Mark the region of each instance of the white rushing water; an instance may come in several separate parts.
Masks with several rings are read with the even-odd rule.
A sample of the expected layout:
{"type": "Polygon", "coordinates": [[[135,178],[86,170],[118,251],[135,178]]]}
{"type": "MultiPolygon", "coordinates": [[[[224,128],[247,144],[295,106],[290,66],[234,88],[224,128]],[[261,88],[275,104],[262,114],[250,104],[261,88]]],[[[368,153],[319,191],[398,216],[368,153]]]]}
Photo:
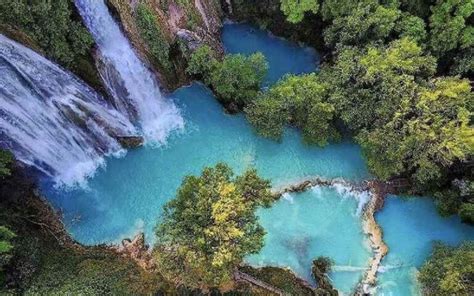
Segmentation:
{"type": "Polygon", "coordinates": [[[138,123],[147,141],[163,144],[170,132],[183,126],[183,120],[176,106],[170,101],[163,98],[154,75],[140,60],[134,51],[131,45],[114,20],[103,0],[75,0],[76,5],[87,26],[92,34],[99,48],[100,60],[103,66],[99,69],[102,77],[114,99],[114,106],[124,114],[128,114],[130,118],[138,123]]]}
{"type": "Polygon", "coordinates": [[[0,146],[7,148],[14,152],[17,159],[28,165],[32,166],[55,180],[57,184],[72,185],[84,182],[104,161],[102,156],[120,151],[121,147],[112,135],[126,135],[136,133],[134,126],[127,118],[106,103],[103,98],[73,75],[31,50],[1,35],[0,36],[0,146]]]}

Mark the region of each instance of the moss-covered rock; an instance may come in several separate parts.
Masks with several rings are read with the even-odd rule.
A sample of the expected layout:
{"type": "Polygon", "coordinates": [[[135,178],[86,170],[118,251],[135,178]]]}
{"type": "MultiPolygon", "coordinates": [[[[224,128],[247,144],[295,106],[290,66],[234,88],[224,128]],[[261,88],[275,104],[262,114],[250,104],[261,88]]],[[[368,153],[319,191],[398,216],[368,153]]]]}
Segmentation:
{"type": "Polygon", "coordinates": [[[107,4],[141,58],[146,64],[155,70],[162,85],[170,91],[189,82],[189,76],[185,73],[186,62],[191,52],[200,45],[207,44],[220,53],[224,52],[220,40],[220,31],[222,14],[219,1],[215,0],[197,0],[193,1],[173,0],[142,0],[138,1],[118,0],[107,0],[107,4]]]}

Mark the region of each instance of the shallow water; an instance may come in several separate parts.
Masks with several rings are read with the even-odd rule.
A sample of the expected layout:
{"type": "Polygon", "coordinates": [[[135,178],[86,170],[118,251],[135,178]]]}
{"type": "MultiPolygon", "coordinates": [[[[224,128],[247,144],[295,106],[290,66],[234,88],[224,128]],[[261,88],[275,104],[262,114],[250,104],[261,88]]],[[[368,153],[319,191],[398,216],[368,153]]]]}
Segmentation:
{"type": "Polygon", "coordinates": [[[457,245],[464,240],[474,240],[474,227],[460,223],[459,217],[452,217],[444,218],[438,215],[433,202],[427,198],[411,198],[389,197],[380,213],[376,217],[384,232],[384,239],[389,248],[389,253],[382,263],[382,272],[379,277],[378,295],[415,295],[419,293],[416,282],[416,272],[430,254],[434,242],[438,240],[451,245],[457,245]]]}
{"type": "Polygon", "coordinates": [[[259,266],[267,265],[289,267],[310,282],[315,283],[311,275],[311,261],[319,256],[328,256],[334,260],[334,271],[330,275],[334,285],[342,292],[349,293],[359,281],[364,272],[371,253],[362,230],[360,215],[357,211],[359,202],[366,201],[367,193],[349,193],[344,187],[316,187],[306,192],[297,194],[288,194],[269,209],[261,209],[259,213],[260,221],[266,230],[265,245],[260,254],[251,256],[246,260],[251,264],[259,266]]]}
{"type": "MultiPolygon", "coordinates": [[[[288,129],[282,142],[278,143],[257,137],[243,116],[226,115],[208,89],[198,83],[175,91],[172,96],[185,121],[183,133],[172,135],[165,146],[158,148],[145,147],[130,151],[123,159],[109,158],[106,169],[100,171],[90,180],[88,188],[64,192],[45,186],[47,195],[54,205],[63,211],[66,225],[76,240],[86,244],[109,243],[134,235],[138,231],[145,231],[148,242],[153,242],[153,228],[158,220],[162,205],[172,198],[185,175],[199,174],[203,167],[225,160],[237,173],[250,166],[255,166],[261,176],[270,179],[275,187],[312,176],[360,181],[370,177],[358,146],[348,141],[327,146],[323,149],[305,146],[301,141],[299,133],[292,129],[288,129]]],[[[330,275],[336,287],[344,292],[349,292],[363,273],[370,252],[362,234],[358,212],[360,208],[359,195],[350,197],[343,190],[329,187],[287,196],[269,209],[259,210],[260,221],[267,231],[266,244],[260,254],[248,257],[250,263],[289,266],[302,277],[311,281],[310,266],[312,259],[320,255],[333,257],[336,264],[335,271],[330,275]]],[[[377,217],[383,227],[391,252],[382,265],[388,270],[381,275],[381,293],[393,292],[393,295],[409,295],[413,285],[404,269],[389,269],[402,261],[408,271],[413,266],[419,266],[427,255],[433,238],[455,243],[464,238],[473,238],[472,229],[461,225],[458,220],[438,218],[431,201],[422,199],[408,202],[395,197],[388,200],[387,205],[377,217]]],[[[318,57],[314,51],[296,46],[245,25],[231,24],[224,27],[223,38],[228,52],[252,53],[258,49],[266,53],[270,66],[270,72],[265,83],[273,83],[286,73],[303,73],[315,70],[318,57]]]]}
{"type": "Polygon", "coordinates": [[[184,176],[190,174],[198,174],[204,166],[209,166],[221,161],[227,162],[237,173],[250,166],[255,166],[262,177],[270,178],[275,186],[312,176],[339,177],[351,180],[362,180],[368,176],[359,148],[350,142],[336,144],[323,149],[305,146],[300,140],[300,135],[294,130],[288,130],[282,144],[256,137],[244,117],[226,115],[208,90],[199,84],[180,89],[175,96],[186,121],[185,132],[169,139],[167,146],[160,149],[143,148],[131,151],[122,159],[109,158],[106,170],[102,170],[90,181],[88,190],[80,189],[67,192],[50,192],[49,196],[55,205],[63,210],[67,225],[76,239],[87,244],[111,242],[132,234],[139,229],[144,230],[149,238],[164,203],[173,197],[184,176]]]}

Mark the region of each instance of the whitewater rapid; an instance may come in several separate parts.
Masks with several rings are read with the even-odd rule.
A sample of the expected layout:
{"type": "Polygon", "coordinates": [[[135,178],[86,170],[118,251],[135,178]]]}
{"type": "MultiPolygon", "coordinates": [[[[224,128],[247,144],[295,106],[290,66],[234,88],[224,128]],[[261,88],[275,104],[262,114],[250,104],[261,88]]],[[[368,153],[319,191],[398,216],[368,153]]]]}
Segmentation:
{"type": "Polygon", "coordinates": [[[136,134],[136,129],[129,119],[116,110],[92,89],[73,75],[28,48],[0,35],[0,146],[13,151],[17,159],[53,179],[56,184],[70,186],[84,183],[104,162],[104,155],[121,152],[121,148],[114,136],[136,134]]]}
{"type": "Polygon", "coordinates": [[[137,122],[146,140],[153,143],[163,144],[171,131],[183,128],[184,123],[178,108],[169,100],[163,97],[154,74],[146,67],[138,57],[133,48],[113,18],[103,0],[75,0],[76,5],[84,21],[94,38],[99,49],[99,59],[102,66],[98,68],[102,78],[107,85],[108,91],[112,94],[115,106],[123,114],[127,114],[132,121],[137,122]]]}

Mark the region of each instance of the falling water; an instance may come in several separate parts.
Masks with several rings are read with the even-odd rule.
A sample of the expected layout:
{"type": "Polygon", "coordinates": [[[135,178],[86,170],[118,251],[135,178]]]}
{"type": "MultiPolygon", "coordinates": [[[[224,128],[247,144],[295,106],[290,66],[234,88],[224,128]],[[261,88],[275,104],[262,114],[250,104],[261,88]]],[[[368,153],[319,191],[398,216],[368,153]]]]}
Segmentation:
{"type": "Polygon", "coordinates": [[[74,76],[33,51],[1,35],[0,36],[0,145],[14,152],[17,159],[54,179],[57,184],[71,185],[83,182],[103,163],[103,155],[118,152],[121,148],[113,136],[132,134],[136,132],[134,127],[127,118],[105,103],[103,98],[74,76]]]}
{"type": "Polygon", "coordinates": [[[76,0],[76,5],[86,24],[93,36],[99,48],[99,59],[102,65],[100,69],[101,75],[114,99],[114,106],[124,114],[128,114],[131,119],[139,124],[146,139],[153,142],[163,143],[170,132],[183,126],[183,121],[178,110],[173,103],[164,99],[160,91],[159,86],[152,72],[140,61],[129,42],[125,37],[109,12],[107,7],[103,0],[76,0]]]}

